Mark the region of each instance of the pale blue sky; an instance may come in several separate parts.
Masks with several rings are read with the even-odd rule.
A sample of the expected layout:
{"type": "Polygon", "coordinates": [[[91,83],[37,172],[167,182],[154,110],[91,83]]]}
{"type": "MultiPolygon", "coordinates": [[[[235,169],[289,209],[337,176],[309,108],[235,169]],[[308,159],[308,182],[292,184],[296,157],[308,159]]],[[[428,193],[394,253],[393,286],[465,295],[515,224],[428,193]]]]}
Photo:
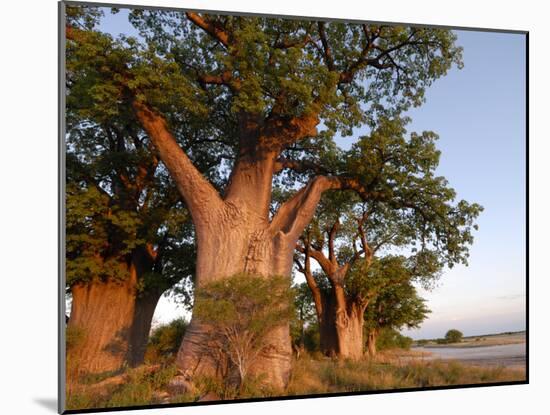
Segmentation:
{"type": "MultiPolygon", "coordinates": [[[[457,31],[459,45],[464,48],[464,68],[460,70],[454,68],[444,77],[435,82],[427,92],[425,105],[408,112],[413,120],[409,131],[433,130],[440,135],[438,147],[442,152],[439,173],[447,178],[461,198],[482,204],[485,209],[478,221],[480,228],[476,233],[468,267],[458,266],[443,275],[437,288],[429,292],[421,292],[432,312],[420,329],[404,333],[416,338],[442,337],[449,328],[456,328],[468,335],[520,330],[525,329],[526,257],[525,217],[526,213],[525,94],[525,35],[470,31],[457,31]]],[[[136,35],[135,31],[128,23],[124,12],[112,16],[107,9],[102,29],[113,34],[136,35]]],[[[183,313],[168,299],[163,297],[155,314],[156,321],[168,321],[183,313]]]]}
{"type": "Polygon", "coordinates": [[[427,337],[442,336],[451,324],[468,335],[525,329],[526,279],[526,124],[525,101],[526,97],[525,48],[525,35],[466,31],[457,31],[458,42],[464,49],[464,69],[455,69],[434,84],[427,94],[426,104],[410,112],[413,122],[411,127],[417,130],[430,129],[440,134],[439,147],[442,152],[439,173],[447,178],[461,198],[480,203],[485,209],[478,221],[480,228],[476,234],[468,267],[458,267],[445,273],[438,288],[430,293],[424,293],[432,310],[431,318],[425,322],[420,330],[412,333],[414,337],[427,337]]]}

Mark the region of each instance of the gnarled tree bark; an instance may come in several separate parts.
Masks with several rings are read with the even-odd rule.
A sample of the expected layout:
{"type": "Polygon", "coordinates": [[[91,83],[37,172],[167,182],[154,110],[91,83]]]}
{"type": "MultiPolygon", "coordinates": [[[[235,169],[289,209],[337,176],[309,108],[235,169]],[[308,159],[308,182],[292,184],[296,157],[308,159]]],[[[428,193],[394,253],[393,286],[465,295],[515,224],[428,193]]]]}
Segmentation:
{"type": "MultiPolygon", "coordinates": [[[[195,167],[172,135],[164,118],[142,102],[137,101],[133,103],[136,116],[158,150],[161,159],[168,169],[188,207],[194,223],[197,239],[196,294],[200,293],[201,287],[210,282],[241,273],[246,273],[267,278],[274,275],[288,276],[290,281],[294,249],[297,239],[311,219],[323,191],[334,187],[335,181],[325,177],[317,177],[281,206],[274,218],[270,222],[269,211],[271,200],[273,175],[277,168],[277,159],[285,144],[302,136],[311,134],[318,119],[314,117],[298,118],[284,123],[278,120],[268,122],[245,113],[239,116],[240,152],[223,198],[195,167]],[[277,139],[276,132],[282,134],[277,139]]],[[[221,376],[220,358],[212,355],[212,329],[193,317],[187,330],[178,354],[177,363],[181,373],[190,380],[199,375],[221,376]]],[[[265,385],[281,389],[287,385],[290,373],[291,347],[288,321],[283,322],[268,335],[266,350],[251,369],[252,374],[263,377],[265,385]]]]}
{"type": "Polygon", "coordinates": [[[99,279],[88,283],[79,283],[71,287],[72,297],[71,314],[67,328],[74,337],[74,344],[67,349],[68,377],[74,381],[76,376],[84,374],[110,372],[117,371],[123,367],[129,350],[129,337],[135,310],[135,299],[137,283],[137,276],[135,270],[131,270],[130,277],[120,281],[110,279],[103,281],[99,279]]]}
{"type": "Polygon", "coordinates": [[[142,293],[138,293],[138,281],[144,273],[151,270],[153,262],[145,248],[136,248],[130,259],[130,263],[121,265],[128,267],[128,275],[120,280],[114,277],[106,278],[96,278],[89,282],[75,284],[71,288],[72,298],[71,313],[67,328],[72,331],[76,343],[67,349],[68,366],[72,371],[68,374],[74,382],[79,375],[118,371],[127,365],[134,366],[142,363],[155,308],[162,291],[152,290],[142,293]]]}
{"type": "Polygon", "coordinates": [[[357,256],[353,258],[348,262],[342,265],[338,264],[335,252],[334,241],[338,228],[338,222],[327,231],[328,237],[328,258],[321,250],[311,247],[309,241],[303,238],[302,243],[297,245],[296,249],[304,254],[305,260],[303,266],[297,259],[298,270],[304,274],[314,300],[320,331],[320,344],[321,350],[325,355],[342,359],[359,360],[363,355],[363,335],[364,313],[368,303],[365,299],[351,296],[345,292],[344,283],[346,275],[357,256]],[[316,283],[311,271],[310,260],[311,256],[315,259],[329,279],[330,286],[328,290],[322,291],[316,283]]]}

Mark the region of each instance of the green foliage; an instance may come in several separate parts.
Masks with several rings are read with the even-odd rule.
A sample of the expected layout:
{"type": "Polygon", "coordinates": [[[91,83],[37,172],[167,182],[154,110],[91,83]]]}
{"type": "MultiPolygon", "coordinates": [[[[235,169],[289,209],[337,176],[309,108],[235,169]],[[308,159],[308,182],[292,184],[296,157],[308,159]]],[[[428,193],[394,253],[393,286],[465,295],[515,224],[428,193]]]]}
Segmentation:
{"type": "Polygon", "coordinates": [[[120,407],[140,405],[147,405],[154,401],[154,391],[162,390],[177,373],[177,368],[174,366],[169,366],[158,371],[148,371],[147,367],[139,368],[128,371],[129,381],[113,394],[105,407],[120,407]]]}
{"type": "MultiPolygon", "coordinates": [[[[339,362],[328,359],[313,359],[306,356],[295,363],[289,385],[284,394],[286,396],[397,389],[466,384],[520,381],[525,380],[525,372],[499,367],[495,368],[463,365],[457,362],[447,363],[436,361],[413,361],[404,366],[398,359],[388,359],[380,363],[369,360],[354,362],[339,362]]],[[[85,390],[67,394],[67,409],[75,410],[123,406],[152,405],[165,403],[160,394],[177,371],[176,366],[168,366],[155,370],[146,366],[129,370],[124,375],[124,381],[121,385],[97,387],[89,384],[85,390]]],[[[197,393],[169,397],[169,403],[195,402],[201,397],[212,391],[222,399],[227,399],[278,396],[282,394],[265,389],[262,385],[252,383],[241,392],[209,378],[197,378],[197,393]]]]}
{"type": "MultiPolygon", "coordinates": [[[[408,244],[413,245],[412,252],[416,254],[417,272],[419,278],[432,275],[437,266],[446,265],[450,267],[458,263],[467,263],[469,245],[473,242],[472,229],[478,229],[474,222],[483,209],[476,203],[471,204],[463,200],[455,201],[456,193],[449,185],[446,178],[434,175],[439,162],[440,153],[435,146],[436,135],[432,132],[412,133],[407,139],[405,125],[410,121],[405,118],[381,118],[378,127],[369,135],[362,137],[353,145],[346,162],[346,171],[360,180],[373,196],[373,203],[369,207],[375,214],[374,231],[387,220],[397,219],[398,233],[402,238],[399,245],[408,244]]],[[[370,237],[377,240],[376,234],[370,237]]]]}
{"type": "MultiPolygon", "coordinates": [[[[70,89],[79,91],[72,104],[87,119],[91,108],[101,120],[115,115],[133,118],[129,98],[134,96],[159,110],[169,121],[171,129],[185,149],[192,147],[191,157],[237,156],[239,117],[246,113],[272,120],[318,114],[324,128],[318,137],[312,137],[303,143],[313,151],[293,153],[293,157],[304,157],[330,166],[339,160],[332,137],[337,133],[349,136],[354,128],[366,124],[374,125],[381,115],[390,116],[423,102],[425,89],[454,65],[461,66],[461,49],[455,45],[456,36],[450,31],[441,29],[334,22],[324,23],[264,17],[245,17],[201,14],[201,18],[228,36],[228,46],[224,45],[188,19],[184,12],[135,9],[130,12],[129,21],[140,33],[140,38],[121,37],[116,39],[98,30],[96,16],[90,19],[95,23],[84,27],[70,18],[74,39],[69,39],[67,64],[70,89]],[[223,77],[224,81],[206,84],[203,76],[223,77]]],[[[93,13],[93,9],[82,5],[79,14],[93,13]]],[[[225,183],[228,177],[227,171],[220,179],[225,183]]]]}
{"type": "MultiPolygon", "coordinates": [[[[67,170],[66,214],[67,220],[67,286],[97,278],[123,279],[129,276],[132,263],[139,271],[138,290],[142,293],[148,291],[162,292],[178,283],[177,296],[189,306],[192,287],[191,276],[194,272],[195,251],[192,226],[189,215],[165,168],[161,165],[147,136],[139,128],[128,99],[128,88],[144,96],[160,108],[164,105],[180,105],[183,99],[188,106],[193,93],[174,71],[173,65],[158,58],[152,51],[141,47],[131,38],[115,39],[97,30],[98,24],[104,13],[102,8],[67,6],[67,46],[66,50],[67,106],[66,166],[67,170]],[[128,78],[130,66],[133,73],[128,78]]],[[[200,113],[200,106],[193,95],[193,107],[200,113]]]]}
{"type": "Polygon", "coordinates": [[[303,335],[303,345],[306,351],[311,353],[320,352],[320,335],[319,330],[317,325],[310,325],[305,328],[303,335]]]}
{"type": "Polygon", "coordinates": [[[418,295],[416,288],[407,279],[395,281],[398,283],[389,283],[380,290],[375,298],[370,302],[365,311],[365,329],[392,329],[399,330],[403,328],[418,328],[430,312],[426,305],[426,301],[418,295]]]}
{"type": "Polygon", "coordinates": [[[237,274],[205,285],[201,289],[197,296],[194,310],[201,320],[224,327],[237,326],[242,327],[260,337],[279,324],[292,309],[289,302],[291,298],[288,286],[288,278],[276,276],[264,277],[247,274],[237,274]]]}
{"type": "Polygon", "coordinates": [[[294,308],[295,312],[290,322],[290,329],[292,342],[296,345],[305,347],[305,349],[312,352],[319,349],[319,335],[315,308],[310,290],[306,283],[303,283],[293,286],[294,302],[294,308]]]}
{"type": "MultiPolygon", "coordinates": [[[[125,279],[129,274],[129,266],[138,256],[148,258],[150,249],[156,250],[158,254],[155,261],[151,258],[141,262],[140,290],[157,289],[162,291],[191,274],[194,268],[194,244],[192,240],[193,232],[189,216],[166,172],[160,168],[152,153],[146,148],[146,138],[131,129],[120,130],[123,119],[103,124],[81,124],[85,121],[79,118],[80,122],[70,128],[67,139],[66,231],[67,235],[67,282],[69,286],[77,282],[87,282],[94,278],[125,279]],[[145,262],[150,263],[143,271],[145,262]]],[[[69,95],[77,92],[70,90],[69,95]]]]}
{"type": "Polygon", "coordinates": [[[367,298],[374,298],[384,287],[401,283],[409,280],[411,276],[410,270],[404,265],[405,257],[392,256],[388,256],[381,258],[376,258],[370,263],[361,259],[355,264],[346,277],[345,284],[346,291],[352,296],[356,295],[367,298]]]}
{"type": "Polygon", "coordinates": [[[163,360],[174,357],[178,350],[186,330],[188,323],[184,318],[178,318],[167,324],[161,325],[154,328],[149,338],[146,354],[146,361],[152,362],[159,360],[163,360]]]}
{"type": "Polygon", "coordinates": [[[66,212],[67,282],[69,286],[77,282],[89,281],[97,277],[110,277],[116,279],[128,278],[129,270],[124,258],[138,245],[145,242],[137,237],[137,229],[140,224],[136,213],[121,209],[117,206],[110,206],[108,197],[95,187],[89,188],[80,188],[74,183],[68,183],[66,190],[66,212]],[[113,234],[119,238],[116,254],[106,255],[104,251],[109,249],[107,242],[113,234]]]}
{"type": "Polygon", "coordinates": [[[267,115],[274,111],[282,117],[301,115],[321,109],[322,122],[331,132],[340,131],[347,134],[352,127],[372,119],[376,112],[382,112],[382,103],[387,111],[407,108],[411,105],[419,105],[423,100],[425,88],[442,75],[454,64],[461,66],[461,50],[454,45],[455,37],[449,30],[353,24],[337,22],[324,23],[323,35],[316,22],[263,17],[246,17],[202,14],[204,19],[229,35],[230,45],[226,47],[192,23],[180,12],[133,10],[130,16],[131,22],[145,38],[148,46],[166,59],[172,59],[190,79],[196,78],[196,72],[208,74],[227,71],[240,80],[239,92],[231,95],[223,92],[223,86],[212,85],[207,92],[222,98],[215,104],[232,110],[228,115],[235,116],[242,111],[267,115]],[[330,48],[331,59],[327,58],[323,45],[323,36],[330,48]],[[354,74],[346,80],[345,73],[354,74]]]}
{"type": "Polygon", "coordinates": [[[445,335],[445,338],[446,342],[451,343],[456,343],[461,342],[461,341],[463,337],[463,333],[458,330],[454,329],[450,329],[445,335]]]}
{"type": "Polygon", "coordinates": [[[194,316],[201,321],[213,326],[217,339],[217,346],[208,346],[218,350],[205,350],[205,352],[223,353],[233,367],[227,368],[237,370],[240,381],[240,387],[244,387],[249,369],[260,353],[266,350],[266,335],[283,321],[288,321],[292,316],[293,312],[292,301],[292,293],[289,287],[288,278],[276,276],[265,277],[246,274],[238,274],[203,285],[197,295],[194,306],[194,316]]]}
{"type": "Polygon", "coordinates": [[[382,350],[393,349],[398,348],[407,350],[411,347],[413,343],[413,339],[407,336],[403,335],[396,330],[392,328],[385,328],[381,330],[379,335],[376,340],[376,346],[378,350],[382,350]]]}
{"type": "MultiPolygon", "coordinates": [[[[457,264],[467,264],[468,252],[473,240],[473,232],[477,227],[474,222],[482,209],[478,204],[455,200],[456,192],[449,185],[445,178],[436,176],[440,154],[435,145],[437,136],[430,132],[407,134],[405,127],[409,120],[401,117],[389,118],[381,117],[369,135],[362,137],[354,144],[349,152],[341,153],[343,162],[333,164],[335,170],[344,176],[356,178],[368,194],[360,198],[353,192],[336,192],[323,195],[315,216],[303,235],[303,240],[317,251],[325,250],[330,243],[330,229],[338,225],[336,235],[332,241],[340,268],[345,265],[351,266],[344,280],[344,287],[349,298],[367,299],[372,303],[384,288],[415,281],[427,289],[432,288],[446,266],[451,267],[457,264]]],[[[323,274],[316,273],[318,285],[328,290],[330,282],[323,274]]],[[[401,295],[412,298],[409,293],[394,294],[394,301],[401,295]]],[[[416,301],[416,309],[421,313],[422,307],[416,301]]],[[[371,321],[377,321],[376,316],[370,316],[371,321]]],[[[414,322],[418,317],[411,317],[414,322]]]]}
{"type": "Polygon", "coordinates": [[[225,400],[256,398],[263,398],[277,396],[281,396],[281,391],[272,388],[265,384],[262,376],[255,376],[249,375],[244,383],[240,385],[233,384],[221,379],[209,376],[199,375],[194,382],[197,391],[191,396],[174,397],[170,401],[175,403],[180,402],[196,401],[205,396],[216,397],[216,399],[225,400]]]}
{"type": "Polygon", "coordinates": [[[67,5],[65,11],[66,9],[66,19],[69,24],[79,27],[83,29],[92,30],[98,23],[100,18],[104,16],[104,12],[98,8],[89,6],[85,7],[73,6],[67,5]]]}
{"type": "MultiPolygon", "coordinates": [[[[364,189],[362,201],[353,192],[335,192],[325,197],[311,231],[319,242],[320,232],[335,215],[344,215],[344,236],[337,242],[339,261],[353,258],[356,234],[351,225],[358,213],[368,211],[367,240],[374,247],[397,247],[411,250],[410,256],[394,256],[373,261],[358,261],[345,285],[349,295],[372,295],[389,281],[413,278],[429,286],[443,267],[466,262],[475,219],[481,211],[480,205],[455,200],[455,191],[435,172],[439,162],[435,133],[407,134],[404,111],[423,102],[425,89],[455,65],[461,67],[461,50],[452,31],[443,29],[348,23],[303,21],[265,17],[246,17],[200,14],[201,19],[227,37],[221,41],[198,26],[181,11],[131,10],[129,21],[140,32],[141,38],[120,37],[116,39],[98,30],[96,9],[83,6],[72,11],[68,22],[71,34],[67,42],[68,138],[70,180],[76,184],[75,195],[84,199],[73,204],[83,210],[102,213],[105,205],[127,212],[137,212],[137,216],[117,218],[114,224],[102,218],[92,233],[79,222],[75,228],[77,240],[68,253],[74,280],[101,273],[100,264],[127,256],[133,242],[137,247],[168,245],[162,263],[141,280],[145,286],[166,277],[172,286],[175,276],[189,275],[193,264],[180,262],[193,249],[190,244],[194,237],[184,210],[164,167],[149,163],[156,155],[133,113],[132,100],[144,101],[165,118],[173,135],[197,168],[221,191],[227,185],[233,165],[241,151],[243,121],[250,120],[260,136],[265,125],[277,125],[304,116],[318,117],[323,130],[312,137],[303,137],[299,143],[279,143],[283,158],[313,164],[319,168],[284,172],[275,178],[274,203],[279,203],[319,172],[353,180],[364,189]],[[345,136],[362,126],[370,127],[370,134],[360,138],[348,151],[340,150],[333,138],[338,134],[345,136]],[[147,189],[139,189],[137,177],[144,167],[152,171],[147,189]],[[91,187],[104,196],[86,195],[91,187]],[[92,235],[93,241],[78,241],[92,235]],[[213,76],[217,82],[204,81],[213,76]]],[[[237,325],[239,314],[226,298],[203,305],[204,318],[218,324],[220,318],[237,325]]],[[[257,333],[254,323],[248,333],[257,333]]]]}

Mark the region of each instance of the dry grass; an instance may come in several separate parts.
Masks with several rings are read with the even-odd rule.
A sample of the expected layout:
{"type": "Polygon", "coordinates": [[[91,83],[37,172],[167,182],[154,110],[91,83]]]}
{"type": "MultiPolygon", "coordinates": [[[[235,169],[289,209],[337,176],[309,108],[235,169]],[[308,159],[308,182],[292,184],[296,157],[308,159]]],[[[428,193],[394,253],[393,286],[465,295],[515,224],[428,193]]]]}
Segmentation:
{"type": "MultiPolygon", "coordinates": [[[[520,381],[525,379],[525,370],[470,366],[453,361],[423,360],[413,360],[419,353],[414,351],[388,351],[382,353],[374,360],[367,359],[357,362],[345,361],[341,362],[318,356],[306,355],[294,363],[291,379],[285,395],[301,395],[398,389],[468,384],[520,381]]],[[[217,399],[229,399],[276,396],[281,395],[261,387],[261,382],[251,382],[239,391],[234,388],[227,389],[221,383],[208,379],[198,379],[196,383],[197,391],[192,394],[173,396],[167,394],[166,387],[171,378],[176,374],[176,368],[172,365],[162,367],[158,366],[144,366],[130,370],[111,378],[89,379],[69,396],[67,404],[69,409],[102,408],[169,403],[193,402],[205,397],[217,399]]]]}
{"type": "Polygon", "coordinates": [[[339,362],[328,359],[318,360],[305,357],[296,363],[288,390],[288,395],[301,395],[325,393],[349,392],[397,389],[502,382],[525,380],[525,371],[508,369],[501,367],[494,368],[464,365],[455,361],[416,361],[404,358],[402,353],[396,354],[390,352],[381,354],[376,360],[365,360],[358,362],[339,362]]]}
{"type": "Polygon", "coordinates": [[[106,378],[101,377],[93,378],[89,377],[78,385],[74,385],[67,397],[67,409],[103,408],[142,405],[159,404],[165,402],[160,398],[159,391],[163,390],[176,373],[176,368],[172,365],[164,367],[153,367],[144,365],[134,369],[129,369],[118,375],[106,378]]]}

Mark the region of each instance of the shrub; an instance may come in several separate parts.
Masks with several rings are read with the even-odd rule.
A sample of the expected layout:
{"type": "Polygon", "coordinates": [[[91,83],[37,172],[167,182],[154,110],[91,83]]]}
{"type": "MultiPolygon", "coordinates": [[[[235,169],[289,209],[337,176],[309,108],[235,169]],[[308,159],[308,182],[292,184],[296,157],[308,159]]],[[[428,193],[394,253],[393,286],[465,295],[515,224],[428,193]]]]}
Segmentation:
{"type": "Polygon", "coordinates": [[[456,343],[461,342],[463,335],[463,333],[458,330],[454,329],[452,329],[447,332],[445,336],[445,340],[449,343],[456,343]]]}
{"type": "Polygon", "coordinates": [[[380,350],[390,349],[394,348],[409,349],[413,343],[413,339],[407,336],[403,335],[394,329],[386,329],[381,330],[376,342],[377,349],[380,350]]]}
{"type": "Polygon", "coordinates": [[[209,352],[220,353],[226,358],[228,365],[228,370],[235,370],[238,374],[240,391],[244,388],[249,370],[259,355],[269,347],[266,341],[268,333],[283,322],[288,320],[293,316],[292,297],[288,278],[275,276],[267,277],[256,276],[248,274],[238,274],[203,286],[197,293],[194,308],[194,312],[198,319],[213,326],[217,338],[215,339],[214,350],[209,352]]]}
{"type": "Polygon", "coordinates": [[[317,325],[310,325],[305,329],[304,334],[304,346],[307,351],[312,353],[320,351],[320,335],[319,330],[317,325]]]}
{"type": "Polygon", "coordinates": [[[161,325],[157,327],[153,330],[149,339],[146,355],[146,359],[148,362],[152,362],[172,357],[176,354],[184,336],[188,323],[184,318],[178,318],[167,324],[161,325]]]}

